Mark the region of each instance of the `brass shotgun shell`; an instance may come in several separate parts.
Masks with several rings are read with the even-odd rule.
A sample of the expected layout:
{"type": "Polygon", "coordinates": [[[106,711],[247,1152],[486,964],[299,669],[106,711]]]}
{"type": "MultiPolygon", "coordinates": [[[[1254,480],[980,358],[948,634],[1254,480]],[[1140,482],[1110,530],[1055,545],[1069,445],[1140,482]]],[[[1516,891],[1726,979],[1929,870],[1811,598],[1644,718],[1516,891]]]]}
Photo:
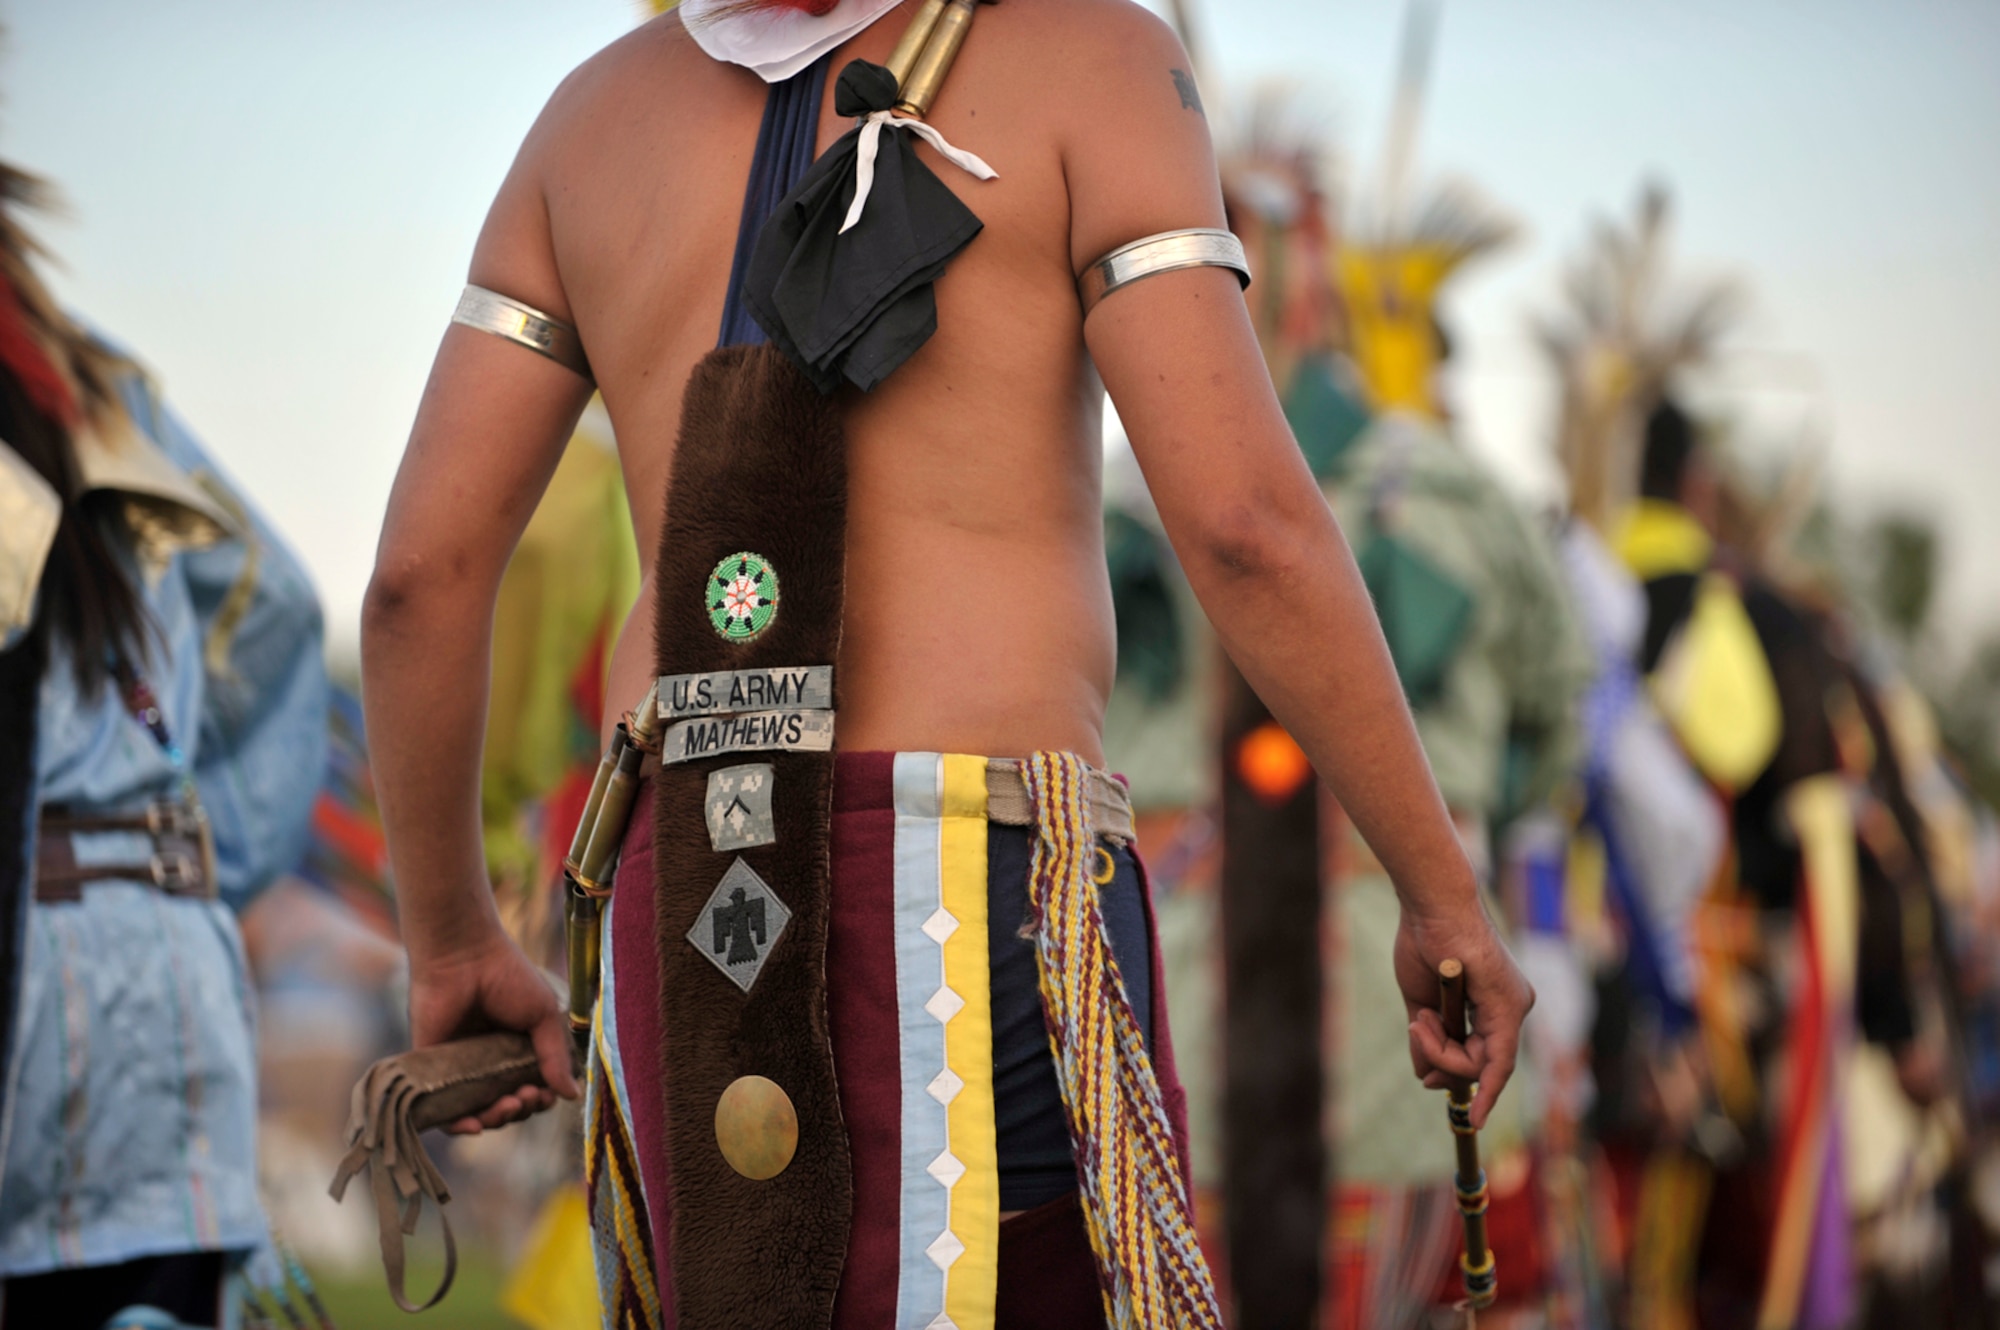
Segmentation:
{"type": "Polygon", "coordinates": [[[949,0],[903,88],[895,109],[899,114],[920,119],[926,115],[935,99],[969,31],[977,0],[949,0]]]}
{"type": "Polygon", "coordinates": [[[587,1054],[595,1008],[600,988],[601,902],[587,894],[573,881],[565,883],[565,919],[568,957],[569,1023],[573,1042],[579,1054],[587,1054]]]}
{"type": "Polygon", "coordinates": [[[946,0],[924,0],[905,29],[884,65],[897,79],[899,90],[905,87],[910,74],[946,7],[946,0]]]}
{"type": "Polygon", "coordinates": [[[596,772],[563,866],[571,874],[578,872],[598,817],[604,792],[617,765],[619,757],[626,740],[624,731],[621,726],[607,746],[596,772]]]}
{"type": "Polygon", "coordinates": [[[628,742],[621,752],[617,767],[607,783],[587,846],[577,865],[574,876],[578,884],[594,894],[602,894],[608,888],[607,871],[625,836],[639,780],[639,769],[646,755],[628,742]]]}

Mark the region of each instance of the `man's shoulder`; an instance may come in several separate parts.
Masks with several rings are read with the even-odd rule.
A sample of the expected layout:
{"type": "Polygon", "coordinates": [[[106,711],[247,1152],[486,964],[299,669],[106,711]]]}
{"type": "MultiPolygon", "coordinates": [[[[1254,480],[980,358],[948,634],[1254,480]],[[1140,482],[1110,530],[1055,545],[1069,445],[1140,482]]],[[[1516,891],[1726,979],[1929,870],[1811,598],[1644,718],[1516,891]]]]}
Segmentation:
{"type": "Polygon", "coordinates": [[[687,31],[678,14],[670,12],[642,24],[598,50],[567,75],[552,94],[537,127],[537,133],[559,135],[588,129],[607,116],[616,118],[629,112],[638,98],[653,106],[692,104],[711,94],[710,85],[736,74],[705,54],[687,31]]]}
{"type": "Polygon", "coordinates": [[[1136,37],[1172,36],[1172,29],[1168,22],[1135,0],[1006,0],[987,12],[998,16],[1003,10],[1012,21],[1081,43],[1116,45],[1136,37]]]}
{"type": "Polygon", "coordinates": [[[1156,56],[1180,52],[1180,44],[1170,24],[1134,0],[1006,0],[981,14],[999,40],[1029,52],[1045,68],[1075,78],[1089,73],[1096,76],[1069,85],[1072,91],[1087,90],[1129,63],[1153,61],[1156,56]]]}
{"type": "Polygon", "coordinates": [[[1005,0],[982,13],[968,47],[992,39],[992,61],[985,76],[1010,89],[1031,89],[1018,106],[1023,127],[1053,141],[1068,199],[1070,261],[1077,268],[1119,245],[1145,235],[1188,226],[1222,224],[1222,211],[1206,117],[1189,58],[1172,28],[1152,12],[1127,0],[1005,0]]]}

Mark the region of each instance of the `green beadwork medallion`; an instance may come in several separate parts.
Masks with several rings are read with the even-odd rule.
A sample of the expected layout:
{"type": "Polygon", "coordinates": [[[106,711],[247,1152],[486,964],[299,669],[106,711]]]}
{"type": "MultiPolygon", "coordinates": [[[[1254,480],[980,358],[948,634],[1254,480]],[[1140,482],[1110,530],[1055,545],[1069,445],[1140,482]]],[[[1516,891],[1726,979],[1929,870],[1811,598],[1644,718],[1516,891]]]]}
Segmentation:
{"type": "Polygon", "coordinates": [[[764,558],[754,553],[738,552],[722,560],[715,568],[707,585],[708,614],[712,625],[720,636],[731,642],[747,642],[761,635],[775,618],[780,596],[777,573],[764,558]]]}

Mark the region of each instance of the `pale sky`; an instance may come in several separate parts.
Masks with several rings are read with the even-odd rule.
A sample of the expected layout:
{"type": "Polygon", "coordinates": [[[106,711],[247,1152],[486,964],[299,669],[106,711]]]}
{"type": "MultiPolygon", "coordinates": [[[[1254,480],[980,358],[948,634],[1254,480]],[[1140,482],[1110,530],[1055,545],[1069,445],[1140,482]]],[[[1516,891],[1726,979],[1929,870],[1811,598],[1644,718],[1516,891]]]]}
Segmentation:
{"type": "MultiPolygon", "coordinates": [[[[1699,0],[1641,6],[1590,0],[1447,0],[1420,151],[1423,169],[1467,175],[1525,224],[1523,242],[1464,277],[1448,307],[1464,356],[1458,391],[1468,440],[1527,495],[1547,494],[1551,385],[1527,334],[1528,315],[1554,305],[1556,271],[1595,215],[1628,210],[1642,179],[1668,182],[1677,200],[1679,250],[1694,271],[1736,275],[1755,300],[1725,403],[1781,443],[1810,434],[1825,447],[1835,491],[1851,509],[1893,501],[1932,507],[1948,526],[1947,611],[1962,625],[2000,619],[2000,5],[1984,0],[1699,0]]],[[[296,544],[322,587],[335,643],[351,644],[387,489],[485,208],[522,134],[559,78],[640,16],[633,0],[0,0],[9,39],[0,62],[0,157],[53,178],[70,202],[69,216],[40,226],[67,266],[57,283],[66,300],[154,368],[175,404],[296,544]]],[[[1382,135],[1401,6],[1380,0],[1197,0],[1213,101],[1273,76],[1292,80],[1366,170],[1382,135]]]]}

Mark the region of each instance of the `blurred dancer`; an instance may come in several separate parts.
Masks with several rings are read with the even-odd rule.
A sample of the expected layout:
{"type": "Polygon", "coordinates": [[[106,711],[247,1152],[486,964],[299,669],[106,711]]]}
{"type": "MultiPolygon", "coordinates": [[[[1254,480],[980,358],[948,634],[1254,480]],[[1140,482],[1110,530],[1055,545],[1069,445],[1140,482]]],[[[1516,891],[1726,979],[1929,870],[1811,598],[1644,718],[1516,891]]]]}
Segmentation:
{"type": "Polygon", "coordinates": [[[225,1282],[267,1236],[255,1185],[256,1061],[248,978],[235,912],[297,857],[324,761],[326,702],[318,605],[299,565],[222,477],[137,366],[66,318],[38,279],[17,213],[40,193],[32,178],[0,164],[0,709],[0,981],[0,1031],[5,1033],[4,1151],[0,1159],[0,1325],[98,1327],[117,1312],[150,1307],[156,1324],[225,1325],[225,1282]]]}
{"type": "Polygon", "coordinates": [[[1708,958],[1770,988],[1763,1019],[1711,1015],[1704,1029],[1722,1103],[1735,1103],[1748,1148],[1713,1160],[1715,1192],[1696,1296],[1714,1324],[1842,1325],[1855,1308],[1857,1259],[1848,1210],[1849,1126],[1843,1108],[1854,1086],[1858,1038],[1889,1050],[1906,1092],[1920,1103],[1937,1096],[1936,1039],[1918,1042],[1918,1012],[1938,1008],[1926,946],[1906,947],[1904,921],[1912,906],[1923,910],[1925,935],[1934,894],[1915,810],[1909,803],[1880,707],[1826,612],[1775,576],[1749,522],[1730,518],[1748,505],[1730,491],[1695,421],[1669,396],[1646,419],[1638,501],[1615,537],[1626,563],[1644,580],[1650,611],[1640,660],[1683,747],[1707,777],[1729,796],[1735,876],[1719,900],[1759,918],[1759,945],[1732,958],[1708,958]],[[1728,1069],[1754,1067],[1758,1082],[1730,1089],[1728,1069]]]}
{"type": "MultiPolygon", "coordinates": [[[[1636,667],[1648,612],[1643,590],[1586,522],[1571,519],[1563,530],[1563,562],[1596,659],[1595,676],[1582,708],[1586,741],[1580,801],[1546,874],[1527,876],[1562,888],[1530,903],[1529,914],[1579,970],[1581,1002],[1574,1049],[1582,1092],[1566,1108],[1568,1125],[1588,1130],[1622,1183],[1621,1228],[1577,1247],[1604,1253],[1612,1269],[1628,1273],[1632,1324],[1644,1327],[1686,1324],[1701,1209],[1706,1205],[1710,1174],[1695,1145],[1720,1153],[1734,1144],[1727,1119],[1711,1118],[1701,1028],[1695,925],[1699,908],[1726,856],[1727,823],[1724,805],[1682,751],[1655,709],[1636,667]]],[[[1579,1260],[1579,1284],[1589,1289],[1599,1268],[1579,1260]]],[[[1548,953],[1539,944],[1526,952],[1539,959],[1548,953]]],[[[1573,1174],[1583,1178],[1581,1153],[1573,1174]]]]}

